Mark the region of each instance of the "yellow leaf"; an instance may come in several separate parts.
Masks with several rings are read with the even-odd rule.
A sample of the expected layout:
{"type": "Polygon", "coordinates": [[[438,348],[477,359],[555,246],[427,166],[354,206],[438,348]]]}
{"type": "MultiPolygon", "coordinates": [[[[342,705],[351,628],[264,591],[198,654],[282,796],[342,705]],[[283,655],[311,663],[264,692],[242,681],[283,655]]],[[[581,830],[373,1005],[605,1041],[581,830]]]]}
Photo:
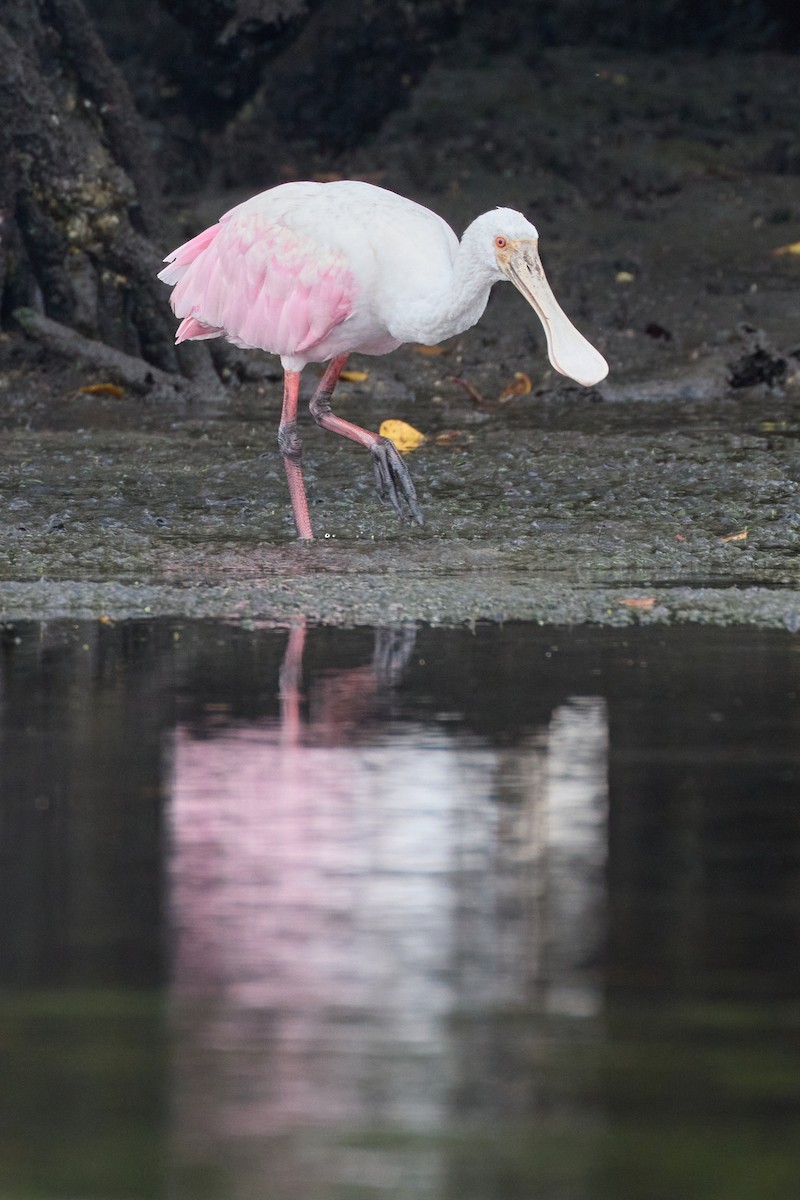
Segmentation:
{"type": "Polygon", "coordinates": [[[368,372],[357,370],[343,370],[340,374],[339,378],[345,382],[360,383],[365,382],[368,378],[368,372]]]}
{"type": "Polygon", "coordinates": [[[100,383],[92,385],[88,385],[79,389],[80,393],[89,395],[104,394],[109,395],[115,398],[122,398],[125,394],[124,389],[111,383],[100,383]]]}
{"type": "Polygon", "coordinates": [[[379,432],[382,437],[387,437],[392,441],[399,452],[406,453],[414,450],[424,443],[426,439],[425,435],[407,423],[396,419],[390,419],[382,422],[379,432]]]}
{"type": "Polygon", "coordinates": [[[532,388],[532,384],[530,379],[524,372],[516,372],[514,378],[515,382],[501,392],[497,400],[503,400],[508,399],[514,396],[530,394],[532,388]]]}
{"type": "Polygon", "coordinates": [[[772,253],[774,256],[791,255],[796,255],[800,256],[800,241],[773,249],[772,253]]]}
{"type": "Polygon", "coordinates": [[[721,543],[725,543],[746,540],[748,537],[748,529],[746,526],[744,529],[736,533],[720,538],[721,543]]]}

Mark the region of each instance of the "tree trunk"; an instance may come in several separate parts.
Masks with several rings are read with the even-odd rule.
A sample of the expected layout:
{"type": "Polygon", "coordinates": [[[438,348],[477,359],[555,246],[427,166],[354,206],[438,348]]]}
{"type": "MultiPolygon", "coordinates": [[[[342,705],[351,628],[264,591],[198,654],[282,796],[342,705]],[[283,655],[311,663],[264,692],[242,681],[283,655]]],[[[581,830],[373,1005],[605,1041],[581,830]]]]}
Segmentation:
{"type": "Polygon", "coordinates": [[[174,325],[156,276],[161,257],[149,237],[158,226],[158,202],[154,168],[127,86],[105,52],[80,0],[4,0],[0,44],[0,311],[6,320],[16,307],[30,307],[82,333],[171,371],[179,368],[173,343],[174,325]]]}

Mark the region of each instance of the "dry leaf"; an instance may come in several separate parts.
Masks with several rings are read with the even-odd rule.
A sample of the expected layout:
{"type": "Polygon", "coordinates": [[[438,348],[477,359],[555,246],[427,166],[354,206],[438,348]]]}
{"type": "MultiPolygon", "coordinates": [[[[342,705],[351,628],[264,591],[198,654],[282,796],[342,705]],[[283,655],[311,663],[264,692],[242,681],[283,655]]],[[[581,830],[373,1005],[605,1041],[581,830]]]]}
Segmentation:
{"type": "Polygon", "coordinates": [[[467,444],[473,440],[471,435],[461,430],[448,430],[440,433],[433,438],[433,442],[437,445],[448,447],[456,447],[467,444]]]}
{"type": "Polygon", "coordinates": [[[800,256],[800,241],[773,249],[771,253],[775,256],[792,255],[800,256]]]}
{"type": "Polygon", "coordinates": [[[389,438],[400,453],[407,453],[413,451],[426,441],[425,435],[407,423],[396,419],[390,419],[382,422],[379,430],[380,436],[389,438]]]}
{"type": "Polygon", "coordinates": [[[343,370],[340,374],[339,378],[345,382],[356,383],[361,383],[366,381],[369,376],[368,372],[360,370],[343,370]]]}
{"type": "Polygon", "coordinates": [[[646,611],[652,610],[656,603],[656,597],[649,596],[647,597],[635,597],[622,599],[618,603],[628,607],[646,611]]]}
{"type": "Polygon", "coordinates": [[[437,357],[446,353],[445,348],[440,345],[426,345],[418,344],[413,347],[414,351],[419,354],[428,357],[437,357]]]}
{"type": "Polygon", "coordinates": [[[514,378],[515,382],[501,392],[497,400],[502,401],[516,396],[527,395],[532,391],[532,383],[529,377],[523,372],[515,372],[514,378]]]}
{"type": "Polygon", "coordinates": [[[748,536],[748,529],[746,526],[744,529],[736,533],[720,538],[721,543],[733,542],[746,540],[748,536]]]}
{"type": "Polygon", "coordinates": [[[80,393],[90,395],[97,395],[102,394],[109,395],[115,398],[122,398],[126,394],[123,388],[111,383],[99,383],[97,384],[84,386],[79,389],[80,393]]]}

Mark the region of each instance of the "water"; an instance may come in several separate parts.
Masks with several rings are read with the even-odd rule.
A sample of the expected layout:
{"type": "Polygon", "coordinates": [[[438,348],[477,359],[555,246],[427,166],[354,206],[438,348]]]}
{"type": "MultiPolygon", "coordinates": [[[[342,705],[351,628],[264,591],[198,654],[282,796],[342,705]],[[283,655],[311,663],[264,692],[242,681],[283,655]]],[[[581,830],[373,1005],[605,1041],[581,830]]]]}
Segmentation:
{"type": "Polygon", "coordinates": [[[794,1200],[800,1192],[800,678],[800,642],[789,634],[699,629],[617,631],[479,627],[473,631],[243,628],[216,623],[103,623],[8,627],[3,633],[0,840],[0,1196],[308,1200],[708,1200],[794,1200]]]}

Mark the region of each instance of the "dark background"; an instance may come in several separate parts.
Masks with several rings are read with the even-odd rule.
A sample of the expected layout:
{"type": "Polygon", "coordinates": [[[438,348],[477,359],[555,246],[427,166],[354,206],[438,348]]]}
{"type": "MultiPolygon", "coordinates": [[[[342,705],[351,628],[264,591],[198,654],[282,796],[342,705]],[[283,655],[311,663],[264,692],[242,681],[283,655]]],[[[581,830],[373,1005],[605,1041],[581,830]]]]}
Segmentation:
{"type": "MultiPolygon", "coordinates": [[[[443,60],[473,68],[469,90],[480,89],[482,65],[501,59],[523,65],[543,87],[554,70],[547,51],[570,45],[649,54],[664,67],[667,88],[675,53],[701,56],[712,76],[720,59],[730,55],[796,54],[800,40],[800,9],[776,0],[671,0],[581,3],[576,0],[508,0],[490,5],[470,0],[383,1],[359,0],[144,0],[136,5],[116,0],[5,0],[0,28],[0,307],[4,327],[14,333],[21,323],[52,352],[55,333],[23,318],[22,308],[172,372],[207,375],[207,349],[179,359],[172,344],[173,323],[153,275],[170,240],[179,206],[188,205],[187,227],[195,229],[202,198],[233,190],[257,191],[291,177],[357,175],[435,197],[446,189],[437,161],[437,136],[457,142],[458,162],[480,161],[500,179],[513,156],[542,156],[542,147],[505,131],[516,115],[486,106],[479,130],[461,116],[456,95],[446,122],[404,131],[406,161],[418,162],[418,179],[396,169],[398,146],[382,136],[392,115],[410,103],[432,65],[443,60]]],[[[581,180],[582,148],[560,132],[544,154],[591,199],[593,182],[581,180]]],[[[743,72],[738,122],[743,129],[768,123],[774,114],[748,97],[747,70],[743,72]]],[[[776,169],[796,173],[800,159],[796,141],[784,136],[773,152],[776,169]]],[[[676,71],[672,124],[691,117],[680,73],[676,71]]],[[[617,116],[637,136],[630,111],[617,116]]]]}

